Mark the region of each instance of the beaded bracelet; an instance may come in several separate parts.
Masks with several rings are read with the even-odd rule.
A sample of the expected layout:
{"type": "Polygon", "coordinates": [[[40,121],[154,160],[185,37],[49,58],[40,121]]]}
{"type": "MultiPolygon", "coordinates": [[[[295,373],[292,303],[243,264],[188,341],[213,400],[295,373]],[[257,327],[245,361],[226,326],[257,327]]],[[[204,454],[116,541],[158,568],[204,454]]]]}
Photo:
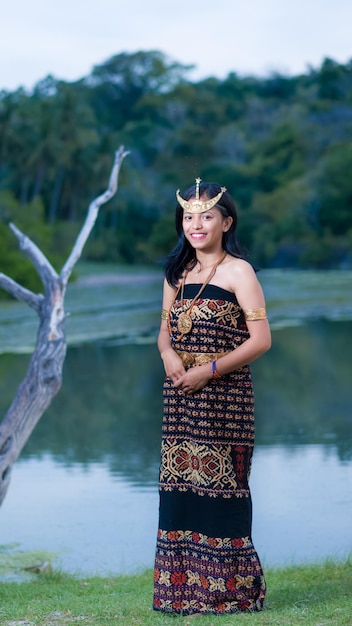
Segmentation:
{"type": "Polygon", "coordinates": [[[221,376],[217,371],[216,366],[217,362],[218,361],[214,360],[212,362],[212,378],[216,379],[221,378],[221,376]]]}

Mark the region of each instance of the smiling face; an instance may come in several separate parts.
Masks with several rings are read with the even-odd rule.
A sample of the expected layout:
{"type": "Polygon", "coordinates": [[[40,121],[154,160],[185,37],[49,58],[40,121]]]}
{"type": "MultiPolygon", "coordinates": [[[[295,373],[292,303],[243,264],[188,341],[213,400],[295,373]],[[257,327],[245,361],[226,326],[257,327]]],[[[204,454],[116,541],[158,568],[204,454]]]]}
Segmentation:
{"type": "Polygon", "coordinates": [[[223,233],[227,231],[231,226],[232,222],[232,217],[228,217],[224,218],[220,211],[215,207],[207,211],[200,213],[191,213],[184,211],[182,224],[185,237],[194,249],[210,252],[215,252],[222,249],[222,243],[223,233]]]}

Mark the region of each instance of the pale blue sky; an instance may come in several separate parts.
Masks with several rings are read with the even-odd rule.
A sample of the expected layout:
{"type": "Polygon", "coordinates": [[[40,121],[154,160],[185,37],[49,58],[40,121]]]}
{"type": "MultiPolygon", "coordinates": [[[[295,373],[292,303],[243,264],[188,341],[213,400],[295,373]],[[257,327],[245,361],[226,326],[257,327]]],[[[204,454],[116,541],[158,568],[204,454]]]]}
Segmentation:
{"type": "Polygon", "coordinates": [[[197,65],[190,78],[197,79],[212,75],[224,78],[231,70],[241,74],[266,75],[273,71],[294,74],[306,71],[308,66],[318,67],[326,55],[344,63],[352,58],[352,0],[298,0],[288,3],[283,0],[180,0],[73,0],[13,0],[4,2],[0,17],[0,88],[13,90],[20,85],[30,87],[50,73],[65,80],[73,80],[88,74],[93,66],[118,53],[158,49],[180,63],[197,65]]]}

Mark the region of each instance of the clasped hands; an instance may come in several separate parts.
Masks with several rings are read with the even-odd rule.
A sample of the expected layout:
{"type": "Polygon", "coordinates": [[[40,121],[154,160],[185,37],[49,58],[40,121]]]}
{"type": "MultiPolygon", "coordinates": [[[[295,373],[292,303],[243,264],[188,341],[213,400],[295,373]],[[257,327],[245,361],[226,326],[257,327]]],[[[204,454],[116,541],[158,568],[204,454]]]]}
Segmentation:
{"type": "Polygon", "coordinates": [[[199,366],[195,366],[187,370],[185,368],[179,356],[178,356],[171,347],[167,352],[162,355],[165,371],[167,378],[171,379],[175,387],[179,388],[187,395],[192,395],[202,389],[208,382],[212,375],[211,370],[211,364],[207,364],[199,366]]]}

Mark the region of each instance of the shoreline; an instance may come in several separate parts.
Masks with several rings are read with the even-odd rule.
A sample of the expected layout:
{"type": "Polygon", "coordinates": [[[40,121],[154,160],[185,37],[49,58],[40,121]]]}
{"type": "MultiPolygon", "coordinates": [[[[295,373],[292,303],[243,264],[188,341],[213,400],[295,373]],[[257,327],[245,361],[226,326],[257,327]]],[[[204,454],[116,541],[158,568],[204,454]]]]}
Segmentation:
{"type": "Polygon", "coordinates": [[[117,273],[107,272],[109,273],[87,275],[79,277],[75,283],[76,285],[92,287],[112,285],[123,285],[128,284],[132,281],[136,283],[153,282],[158,279],[162,281],[163,277],[162,273],[153,272],[132,274],[130,273],[117,273]]]}

